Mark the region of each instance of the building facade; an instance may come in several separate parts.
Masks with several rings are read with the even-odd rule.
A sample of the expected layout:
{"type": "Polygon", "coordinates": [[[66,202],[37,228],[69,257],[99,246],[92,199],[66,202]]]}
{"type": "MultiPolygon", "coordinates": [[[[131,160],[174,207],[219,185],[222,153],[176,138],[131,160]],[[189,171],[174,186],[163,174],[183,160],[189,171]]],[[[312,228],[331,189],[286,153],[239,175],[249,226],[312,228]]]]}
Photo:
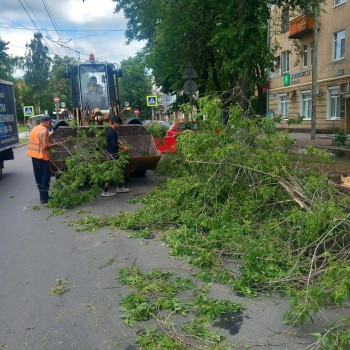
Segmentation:
{"type": "MultiPolygon", "coordinates": [[[[269,39],[271,49],[275,57],[274,68],[270,71],[269,78],[268,111],[272,115],[282,117],[282,122],[278,127],[301,132],[310,132],[311,128],[312,96],[311,92],[312,84],[312,57],[314,53],[314,18],[292,12],[286,8],[271,7],[269,39]],[[299,124],[291,124],[291,120],[303,115],[303,121],[299,124]]],[[[319,26],[317,48],[316,128],[317,133],[334,133],[343,132],[350,133],[350,0],[325,0],[318,20],[319,26]]]]}

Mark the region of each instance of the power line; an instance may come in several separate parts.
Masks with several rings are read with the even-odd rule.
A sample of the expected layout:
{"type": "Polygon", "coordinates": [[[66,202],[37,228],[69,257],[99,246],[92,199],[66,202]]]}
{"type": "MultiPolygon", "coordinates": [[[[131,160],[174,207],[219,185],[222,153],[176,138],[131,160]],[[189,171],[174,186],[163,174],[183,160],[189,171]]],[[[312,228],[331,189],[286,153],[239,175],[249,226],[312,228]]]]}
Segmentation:
{"type": "MultiPolygon", "coordinates": [[[[60,29],[60,32],[123,32],[127,29],[60,29]]],[[[57,30],[53,29],[41,29],[35,28],[37,29],[31,28],[22,27],[2,26],[0,24],[0,28],[14,29],[23,30],[23,29],[27,30],[36,31],[34,30],[40,31],[44,30],[48,32],[55,31],[57,30]]]]}
{"type": "MultiPolygon", "coordinates": [[[[24,6],[21,0],[19,0],[20,3],[26,13],[37,30],[38,32],[42,34],[42,33],[36,25],[34,21],[27,10],[24,6]]],[[[49,49],[50,50],[51,50],[53,54],[55,54],[54,52],[48,44],[46,40],[45,39],[44,35],[43,38],[46,44],[49,49]]],[[[27,3],[27,6],[31,9],[29,5],[27,3]]],[[[32,9],[31,11],[33,12],[32,9]]]]}
{"type": "MultiPolygon", "coordinates": [[[[57,27],[50,10],[48,6],[44,0],[42,0],[42,2],[51,21],[53,25],[54,29],[55,29],[59,39],[62,41],[62,39],[58,31],[57,27]]],[[[67,55],[68,55],[68,52],[66,48],[65,50],[67,55]]]]}

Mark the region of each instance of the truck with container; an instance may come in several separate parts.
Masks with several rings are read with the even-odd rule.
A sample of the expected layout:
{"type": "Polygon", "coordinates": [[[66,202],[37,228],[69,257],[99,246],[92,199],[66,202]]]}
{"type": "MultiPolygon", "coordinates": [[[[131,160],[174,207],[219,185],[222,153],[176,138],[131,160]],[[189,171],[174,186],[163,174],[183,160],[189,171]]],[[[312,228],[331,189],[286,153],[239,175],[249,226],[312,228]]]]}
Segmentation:
{"type": "MultiPolygon", "coordinates": [[[[118,79],[122,76],[122,72],[115,68],[114,64],[96,61],[91,53],[89,60],[72,65],[66,75],[70,78],[71,86],[73,119],[75,126],[72,128],[72,120],[54,120],[52,124],[53,131],[50,137],[51,143],[59,143],[63,146],[56,147],[50,159],[52,176],[57,176],[60,172],[65,170],[65,161],[74,145],[77,135],[83,131],[88,134],[91,126],[103,128],[103,124],[109,122],[112,115],[119,115],[124,121],[118,132],[120,140],[130,146],[128,163],[125,169],[125,176],[137,175],[141,176],[145,174],[147,170],[154,170],[162,156],[157,149],[152,135],[144,128],[141,122],[136,118],[131,119],[123,118],[123,112],[120,106],[118,79]]],[[[94,142],[93,136],[90,142],[94,142]]]]}
{"type": "Polygon", "coordinates": [[[0,179],[1,179],[5,161],[12,160],[14,159],[14,154],[13,149],[19,141],[16,113],[15,104],[15,100],[13,83],[11,82],[0,79],[0,179]]]}

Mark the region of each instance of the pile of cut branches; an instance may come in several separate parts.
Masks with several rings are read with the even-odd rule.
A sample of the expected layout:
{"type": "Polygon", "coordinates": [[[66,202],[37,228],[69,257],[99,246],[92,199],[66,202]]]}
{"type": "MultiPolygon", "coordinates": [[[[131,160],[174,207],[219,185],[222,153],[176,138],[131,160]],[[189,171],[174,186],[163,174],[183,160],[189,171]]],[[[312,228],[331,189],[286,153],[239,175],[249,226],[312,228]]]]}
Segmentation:
{"type": "MultiPolygon", "coordinates": [[[[301,155],[297,161],[290,162],[290,153],[294,142],[283,132],[276,132],[271,118],[242,118],[239,108],[232,108],[229,124],[224,128],[220,122],[219,106],[217,100],[204,100],[200,111],[207,117],[197,132],[184,132],[177,138],[177,154],[165,158],[163,166],[169,176],[168,180],[155,191],[142,199],[144,206],[135,212],[111,219],[109,224],[132,230],[162,231],[164,239],[172,249],[171,254],[187,258],[189,262],[201,269],[199,276],[205,281],[213,280],[231,285],[238,292],[252,296],[260,292],[280,292],[291,297],[291,305],[285,316],[285,321],[292,323],[309,321],[313,314],[330,305],[340,306],[348,301],[350,290],[350,210],[349,196],[344,196],[320,169],[319,163],[330,161],[325,153],[309,148],[308,153],[321,158],[314,168],[310,162],[306,168],[301,155]],[[238,274],[230,269],[236,259],[241,260],[242,266],[238,274]]],[[[327,348],[334,349],[349,343],[350,333],[349,328],[335,326],[317,340],[327,348]]],[[[339,320],[339,324],[348,324],[350,320],[339,320]]]]}
{"type": "Polygon", "coordinates": [[[105,150],[106,146],[105,135],[105,129],[108,125],[106,123],[105,128],[97,128],[92,125],[88,133],[82,129],[78,129],[77,138],[64,140],[62,144],[68,154],[65,160],[65,169],[61,171],[57,180],[52,183],[52,194],[53,198],[50,202],[50,207],[57,208],[70,208],[86,202],[95,197],[100,192],[105,181],[110,181],[114,183],[121,183],[124,178],[124,169],[127,163],[128,154],[121,152],[119,154],[120,156],[118,160],[109,160],[108,154],[105,150]]]}

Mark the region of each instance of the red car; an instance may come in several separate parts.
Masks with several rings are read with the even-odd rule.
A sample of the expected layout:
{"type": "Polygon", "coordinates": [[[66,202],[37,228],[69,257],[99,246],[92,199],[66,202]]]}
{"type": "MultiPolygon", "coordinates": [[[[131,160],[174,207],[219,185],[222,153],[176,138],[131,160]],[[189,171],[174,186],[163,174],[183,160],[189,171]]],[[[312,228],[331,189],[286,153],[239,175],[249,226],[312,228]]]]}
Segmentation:
{"type": "Polygon", "coordinates": [[[187,122],[181,121],[179,122],[177,122],[172,125],[167,132],[167,137],[176,137],[177,134],[186,130],[197,130],[198,126],[198,123],[194,121],[187,122]]]}
{"type": "Polygon", "coordinates": [[[155,141],[157,148],[161,153],[170,152],[176,152],[176,136],[180,133],[186,130],[197,130],[198,125],[197,122],[193,121],[189,122],[180,121],[173,124],[166,133],[166,137],[164,138],[155,139],[155,141]]]}

